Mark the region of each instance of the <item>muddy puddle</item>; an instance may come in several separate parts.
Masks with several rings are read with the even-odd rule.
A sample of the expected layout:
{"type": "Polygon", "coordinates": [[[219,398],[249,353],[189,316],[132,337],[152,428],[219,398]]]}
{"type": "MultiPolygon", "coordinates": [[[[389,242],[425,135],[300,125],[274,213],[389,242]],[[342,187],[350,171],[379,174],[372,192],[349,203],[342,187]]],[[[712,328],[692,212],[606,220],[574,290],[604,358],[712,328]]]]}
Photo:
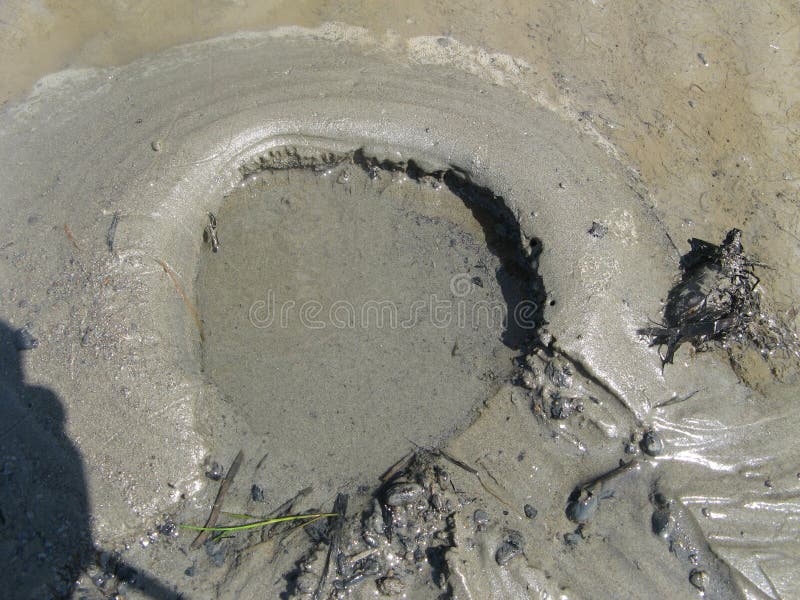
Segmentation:
{"type": "Polygon", "coordinates": [[[517,348],[535,334],[537,310],[525,321],[526,298],[536,297],[520,266],[512,235],[500,235],[508,224],[488,210],[500,206],[452,177],[390,171],[349,159],[337,165],[269,171],[251,176],[225,200],[215,217],[218,252],[207,246],[197,280],[198,307],[204,327],[203,372],[231,405],[241,412],[256,443],[246,443],[248,454],[268,457],[270,488],[285,489],[297,482],[336,489],[343,482],[368,483],[415,446],[437,446],[472,420],[478,406],[509,378],[517,348]],[[315,443],[297,454],[297,439],[314,439],[315,443]]]}

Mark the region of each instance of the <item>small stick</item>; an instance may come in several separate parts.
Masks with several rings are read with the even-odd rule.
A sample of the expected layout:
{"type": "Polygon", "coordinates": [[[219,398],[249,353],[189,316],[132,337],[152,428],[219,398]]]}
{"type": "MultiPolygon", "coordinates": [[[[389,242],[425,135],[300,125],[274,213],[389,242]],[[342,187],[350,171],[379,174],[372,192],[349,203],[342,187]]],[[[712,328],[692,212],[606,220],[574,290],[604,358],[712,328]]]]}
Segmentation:
{"type": "Polygon", "coordinates": [[[476,476],[479,474],[478,471],[464,462],[454,457],[443,450],[439,450],[439,454],[452,463],[457,466],[469,473],[476,476]]]}
{"type": "MultiPolygon", "coordinates": [[[[517,509],[488,486],[483,480],[479,471],[466,463],[456,458],[442,450],[438,450],[438,454],[467,472],[475,476],[483,489],[503,504],[513,510],[517,509]]],[[[501,485],[497,480],[488,470],[485,466],[481,465],[485,472],[499,485],[501,485]]]]}
{"type": "MultiPolygon", "coordinates": [[[[236,456],[233,462],[221,484],[217,495],[208,518],[204,527],[209,528],[215,527],[221,511],[223,501],[230,486],[243,461],[243,450],[240,450],[236,456]]],[[[193,549],[197,549],[206,541],[210,534],[209,530],[204,530],[195,538],[190,547],[193,549]]]]}
{"type": "Polygon", "coordinates": [[[64,223],[63,228],[66,235],[69,240],[75,248],[79,250],[81,249],[76,240],[72,232],[66,223],[64,223]]]}
{"type": "Polygon", "coordinates": [[[657,404],[652,407],[656,409],[667,407],[676,404],[687,401],[702,390],[696,390],[683,397],[678,396],[670,398],[657,404]]]}
{"type": "Polygon", "coordinates": [[[113,216],[112,220],[107,233],[107,244],[109,251],[113,253],[114,249],[114,244],[116,232],[120,217],[120,212],[116,211],[113,216]]]}
{"type": "Polygon", "coordinates": [[[401,470],[407,467],[409,462],[412,457],[414,453],[413,452],[409,452],[386,470],[379,478],[381,482],[385,483],[401,470]]]}
{"type": "Polygon", "coordinates": [[[268,453],[265,453],[265,454],[257,464],[255,468],[255,472],[256,471],[260,468],[267,458],[268,457],[268,453]]]}
{"type": "Polygon", "coordinates": [[[638,471],[640,467],[640,463],[638,459],[635,458],[626,463],[620,461],[620,465],[613,469],[585,483],[578,488],[582,490],[597,486],[598,485],[603,486],[604,484],[625,474],[632,471],[638,471]]]}
{"type": "Polygon", "coordinates": [[[342,540],[344,518],[346,514],[348,499],[348,495],[339,493],[335,500],[332,512],[339,515],[331,533],[329,547],[325,565],[316,590],[311,599],[315,600],[319,599],[326,586],[330,571],[332,560],[338,562],[338,557],[342,540]]]}

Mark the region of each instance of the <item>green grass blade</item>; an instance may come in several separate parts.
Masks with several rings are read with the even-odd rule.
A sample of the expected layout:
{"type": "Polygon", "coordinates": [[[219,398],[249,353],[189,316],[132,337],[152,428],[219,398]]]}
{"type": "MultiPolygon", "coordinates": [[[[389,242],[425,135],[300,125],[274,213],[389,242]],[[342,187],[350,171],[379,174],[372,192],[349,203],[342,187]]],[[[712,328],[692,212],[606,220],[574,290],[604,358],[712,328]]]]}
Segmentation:
{"type": "Polygon", "coordinates": [[[240,531],[258,528],[277,523],[311,519],[315,519],[340,516],[336,513],[315,513],[317,514],[293,515],[267,519],[241,525],[227,526],[203,527],[184,524],[177,525],[181,528],[196,531],[229,532],[236,531],[240,531]]]}

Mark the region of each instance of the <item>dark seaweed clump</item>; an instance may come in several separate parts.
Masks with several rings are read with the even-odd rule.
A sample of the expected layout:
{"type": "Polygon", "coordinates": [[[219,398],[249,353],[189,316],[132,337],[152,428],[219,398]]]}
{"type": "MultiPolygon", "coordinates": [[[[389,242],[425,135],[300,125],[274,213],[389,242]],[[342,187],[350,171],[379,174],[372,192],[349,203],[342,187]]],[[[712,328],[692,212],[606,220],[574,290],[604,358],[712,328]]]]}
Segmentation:
{"type": "Polygon", "coordinates": [[[731,229],[720,245],[694,238],[689,240],[691,250],[680,260],[681,280],[669,292],[663,315],[664,324],[639,330],[640,334],[651,337],[651,345],[666,346],[666,352],[662,357],[663,364],[672,363],[676,350],[687,341],[698,351],[708,350],[714,344],[726,348],[736,344],[754,344],[765,357],[775,350],[787,347],[787,331],[772,317],[762,309],[758,278],[753,271],[759,265],[746,255],[741,242],[742,232],[738,229],[731,229]]]}

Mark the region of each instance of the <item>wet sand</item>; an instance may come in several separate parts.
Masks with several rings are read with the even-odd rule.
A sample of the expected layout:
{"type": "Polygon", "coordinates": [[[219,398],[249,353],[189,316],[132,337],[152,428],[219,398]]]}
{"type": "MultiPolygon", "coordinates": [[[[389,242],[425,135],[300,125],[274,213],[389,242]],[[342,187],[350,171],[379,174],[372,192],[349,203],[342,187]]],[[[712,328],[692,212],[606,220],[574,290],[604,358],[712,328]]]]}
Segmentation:
{"type": "MultiPolygon", "coordinates": [[[[333,19],[367,27],[367,31],[328,30],[329,38],[345,37],[364,48],[383,47],[418,65],[437,64],[464,70],[543,104],[600,141],[623,165],[675,247],[656,242],[655,300],[665,297],[688,236],[719,242],[729,227],[742,227],[746,249],[772,268],[758,271],[771,310],[790,312],[797,293],[796,144],[792,98],[799,84],[791,65],[799,37],[785,6],[755,7],[731,3],[713,8],[689,2],[666,10],[599,3],[572,8],[511,3],[463,7],[407,7],[373,11],[357,2],[334,9],[315,3],[283,4],[252,10],[239,3],[200,10],[190,17],[177,6],[168,16],[156,9],[124,14],[111,8],[94,12],[4,4],[2,37],[10,69],[2,96],[12,108],[32,80],[63,67],[121,64],[172,45],[230,31],[286,24],[313,25],[333,19]],[[450,35],[445,42],[411,37],[450,35]]],[[[689,580],[699,561],[721,571],[703,545],[707,539],[738,585],[755,597],[790,597],[797,593],[796,452],[789,444],[797,421],[791,406],[797,366],[790,357],[738,356],[732,376],[725,352],[694,355],[685,346],[657,389],[692,399],[660,407],[647,378],[658,379],[655,349],[646,373],[608,362],[607,356],[570,341],[562,321],[553,351],[575,361],[579,390],[586,410],[564,421],[535,413],[541,384],[504,389],[493,398],[473,426],[451,441],[449,451],[492,477],[499,500],[468,476],[460,484],[490,516],[489,534],[477,538],[483,553],[460,549],[470,593],[500,588],[502,598],[548,591],[573,597],[612,596],[611,580],[632,591],[646,581],[649,596],[693,597],[697,592],[689,580]],[[575,546],[564,541],[576,529],[563,512],[571,489],[624,461],[629,440],[643,470],[624,482],[575,546]],[[669,553],[667,544],[684,534],[654,535],[650,518],[662,508],[652,497],[655,489],[668,498],[685,534],[685,552],[669,553]],[[497,570],[494,553],[509,526],[523,531],[530,550],[507,571],[497,570]],[[658,457],[643,456],[637,442],[650,427],[658,431],[667,450],[658,457]],[[520,507],[529,502],[540,514],[529,524],[520,507]],[[634,381],[614,379],[627,369],[634,381]],[[737,376],[755,392],[736,385],[737,376]]],[[[103,397],[112,389],[122,411],[145,414],[153,400],[136,394],[135,380],[146,370],[151,332],[114,317],[123,308],[97,260],[112,217],[133,194],[101,205],[91,226],[76,227],[68,204],[49,205],[47,197],[68,197],[55,179],[32,186],[30,210],[9,222],[13,247],[3,245],[7,282],[30,266],[73,258],[63,282],[28,282],[53,314],[39,318],[23,285],[3,290],[3,318],[16,326],[64,322],[38,334],[44,342],[67,338],[74,349],[49,359],[40,350],[25,355],[28,381],[52,387],[69,400],[66,427],[85,456],[100,457],[122,434],[112,429],[98,442],[82,423],[107,420],[103,397]],[[111,386],[86,386],[80,379],[91,371],[75,348],[90,348],[95,358],[128,365],[111,386]],[[41,223],[65,243],[53,249],[24,245],[22,227],[36,228],[41,223]],[[69,305],[76,281],[94,300],[88,309],[69,305]]],[[[248,421],[203,389],[204,407],[198,414],[191,408],[197,385],[191,356],[198,351],[196,332],[180,301],[147,317],[184,323],[168,352],[178,354],[187,370],[156,383],[169,399],[155,431],[181,431],[199,418],[201,434],[217,445],[183,438],[171,464],[128,447],[131,473],[151,467],[180,473],[192,461],[199,471],[184,481],[170,481],[173,502],[188,496],[179,518],[202,520],[215,490],[201,475],[204,456],[225,463],[237,445],[230,437],[248,421]]],[[[143,483],[134,475],[113,476],[122,459],[111,456],[87,465],[95,512],[117,517],[117,532],[106,516],[95,540],[150,540],[143,532],[164,521],[164,497],[120,511],[118,499],[143,483]],[[113,492],[91,486],[105,478],[113,492]]],[[[228,596],[259,592],[247,568],[222,575],[195,556],[201,577],[174,576],[186,567],[169,535],[158,544],[140,544],[125,556],[178,588],[203,597],[206,584],[228,596]]],[[[124,259],[112,268],[129,293],[132,271],[160,277],[164,299],[182,285],[193,300],[192,263],[163,266],[123,250],[124,259]]],[[[116,250],[147,244],[153,214],[124,214],[116,250]]],[[[169,119],[142,134],[142,154],[119,159],[147,165],[158,181],[155,141],[170,147],[169,119]]],[[[615,244],[650,244],[640,237],[641,219],[621,211],[605,214],[615,244]]],[[[550,314],[567,319],[581,309],[560,296],[550,314]]],[[[727,574],[709,583],[708,597],[729,597],[727,574]]],[[[657,306],[631,311],[631,326],[659,317],[657,306]]],[[[578,271],[603,281],[600,264],[585,255],[578,271]]],[[[249,478],[231,500],[248,509],[249,478]]],[[[208,160],[200,153],[174,156],[174,164],[208,160]]],[[[111,196],[118,188],[112,174],[100,192],[111,196]]],[[[270,508],[285,497],[276,492],[270,508]]]]}

